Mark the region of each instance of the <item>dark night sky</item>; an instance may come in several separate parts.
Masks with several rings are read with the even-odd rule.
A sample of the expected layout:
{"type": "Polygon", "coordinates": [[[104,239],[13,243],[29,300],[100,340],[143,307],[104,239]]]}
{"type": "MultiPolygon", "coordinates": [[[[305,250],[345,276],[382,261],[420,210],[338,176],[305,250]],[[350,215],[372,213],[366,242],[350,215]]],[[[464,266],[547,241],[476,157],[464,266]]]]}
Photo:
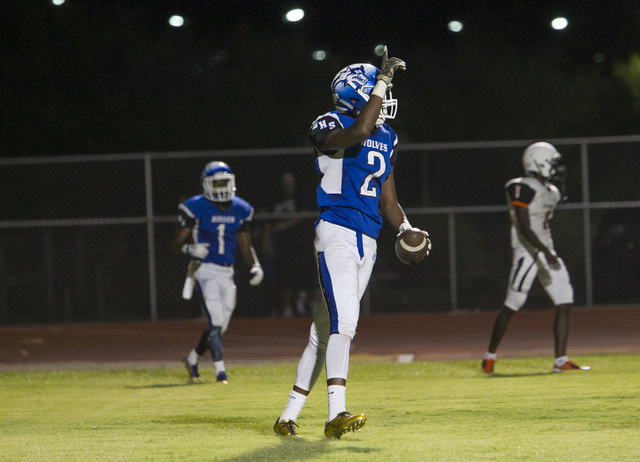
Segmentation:
{"type": "Polygon", "coordinates": [[[501,2],[441,1],[355,2],[341,1],[250,1],[68,0],[58,8],[45,0],[6,1],[0,25],[1,112],[0,157],[37,155],[298,146],[305,145],[308,126],[318,113],[330,110],[329,81],[339,69],[353,62],[365,61],[380,65],[373,49],[379,43],[388,43],[391,54],[407,60],[408,70],[396,79],[395,95],[401,100],[397,129],[408,142],[443,141],[533,137],[612,135],[638,132],[637,117],[611,73],[615,61],[627,61],[631,52],[640,49],[640,4],[632,1],[505,1],[501,2]],[[286,24],[280,19],[290,6],[304,7],[307,16],[300,23],[286,24]],[[569,28],[554,32],[548,25],[555,15],[567,16],[569,28]],[[177,30],[167,25],[169,15],[182,13],[188,22],[177,30]],[[460,34],[449,33],[446,23],[455,18],[466,25],[460,34]],[[321,62],[310,60],[313,49],[326,49],[329,58],[321,62]]]}

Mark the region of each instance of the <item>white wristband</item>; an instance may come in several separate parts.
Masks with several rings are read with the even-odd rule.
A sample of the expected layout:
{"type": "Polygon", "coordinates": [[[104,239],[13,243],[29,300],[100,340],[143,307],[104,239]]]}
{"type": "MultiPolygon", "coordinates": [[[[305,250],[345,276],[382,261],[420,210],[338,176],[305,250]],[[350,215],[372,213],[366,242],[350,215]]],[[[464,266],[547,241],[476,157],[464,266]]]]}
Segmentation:
{"type": "Polygon", "coordinates": [[[371,95],[374,95],[379,97],[384,100],[386,94],[387,86],[386,82],[382,80],[377,80],[377,81],[372,91],[371,90],[371,95]]]}
{"type": "Polygon", "coordinates": [[[410,229],[412,228],[411,224],[408,221],[404,221],[399,227],[399,233],[401,233],[408,229],[410,229]]]}

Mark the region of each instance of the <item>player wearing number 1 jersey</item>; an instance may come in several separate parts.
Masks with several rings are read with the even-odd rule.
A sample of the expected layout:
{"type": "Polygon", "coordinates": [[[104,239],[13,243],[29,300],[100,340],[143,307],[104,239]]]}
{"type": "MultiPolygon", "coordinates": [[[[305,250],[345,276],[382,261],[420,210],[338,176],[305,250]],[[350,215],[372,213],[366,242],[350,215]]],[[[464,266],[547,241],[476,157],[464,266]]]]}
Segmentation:
{"type": "Polygon", "coordinates": [[[554,327],[555,349],[554,373],[571,370],[588,369],[587,365],[581,367],[570,361],[566,353],[568,335],[570,307],[574,301],[574,294],[567,269],[562,259],[556,254],[551,233],[550,223],[555,209],[561,198],[560,190],[550,182],[555,173],[560,156],[554,146],[545,142],[537,142],[526,148],[523,155],[523,164],[526,176],[509,180],[505,186],[511,221],[512,266],[510,271],[508,288],[504,305],[495,321],[488,349],[482,361],[482,372],[493,373],[496,359],[496,351],[511,318],[524,304],[534,281],[538,279],[556,307],[554,327]]]}
{"type": "Polygon", "coordinates": [[[192,382],[202,382],[198,369],[199,358],[209,349],[211,353],[218,382],[227,383],[227,374],[223,358],[222,337],[227,328],[236,305],[236,286],[234,280],[234,267],[236,246],[240,249],[244,259],[250,268],[250,285],[259,285],[263,278],[263,272],[250,238],[249,227],[253,217],[253,207],[245,200],[236,196],[235,177],[227,163],[215,161],[207,164],[201,175],[202,194],[191,197],[179,205],[179,228],[176,233],[173,244],[174,251],[184,253],[191,257],[183,290],[183,298],[190,299],[195,286],[197,286],[200,301],[208,317],[208,326],[202,334],[198,344],[183,361],[192,382]]]}
{"type": "Polygon", "coordinates": [[[303,407],[309,393],[326,362],[328,413],[324,434],[328,438],[340,438],[344,433],[359,430],[368,418],[363,414],[351,414],[346,409],[346,384],[349,366],[349,350],[358,322],[360,301],[367,287],[376,258],[377,238],[383,221],[381,213],[393,229],[400,232],[411,227],[397,199],[393,173],[396,157],[397,135],[384,121],[395,116],[397,104],[389,92],[395,69],[405,69],[405,63],[397,58],[386,59],[386,50],[381,71],[369,64],[353,64],[341,70],[331,84],[336,110],[320,116],[313,122],[309,135],[316,153],[316,169],[321,177],[316,191],[320,217],[316,224],[315,248],[320,284],[324,303],[318,310],[311,327],[308,344],[299,362],[295,382],[284,411],[274,424],[274,433],[284,436],[298,436],[296,420],[303,407]]]}

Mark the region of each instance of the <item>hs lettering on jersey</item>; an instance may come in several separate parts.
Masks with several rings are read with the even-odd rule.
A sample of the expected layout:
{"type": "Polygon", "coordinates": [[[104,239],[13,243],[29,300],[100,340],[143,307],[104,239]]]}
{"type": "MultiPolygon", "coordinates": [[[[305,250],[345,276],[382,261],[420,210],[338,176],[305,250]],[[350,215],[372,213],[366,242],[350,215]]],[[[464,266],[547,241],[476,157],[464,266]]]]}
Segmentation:
{"type": "Polygon", "coordinates": [[[367,139],[361,143],[364,146],[375,149],[375,150],[384,152],[388,152],[388,145],[379,141],[374,140],[370,139],[367,139]]]}
{"type": "Polygon", "coordinates": [[[336,123],[335,121],[331,121],[327,122],[327,120],[318,120],[312,125],[312,130],[320,129],[324,129],[328,128],[332,130],[336,128],[336,123]]]}
{"type": "Polygon", "coordinates": [[[211,222],[214,223],[235,223],[237,217],[233,216],[215,216],[215,215],[211,217],[211,222]]]}

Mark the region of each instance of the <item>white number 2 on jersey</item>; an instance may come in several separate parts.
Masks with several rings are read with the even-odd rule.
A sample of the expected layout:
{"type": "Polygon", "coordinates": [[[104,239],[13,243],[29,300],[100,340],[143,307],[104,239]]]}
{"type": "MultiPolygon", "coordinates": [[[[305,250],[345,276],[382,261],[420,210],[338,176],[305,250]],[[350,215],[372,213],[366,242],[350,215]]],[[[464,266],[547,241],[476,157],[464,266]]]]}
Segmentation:
{"type": "Polygon", "coordinates": [[[385,169],[385,163],[384,156],[380,152],[374,151],[369,151],[367,157],[367,164],[375,167],[377,162],[379,167],[377,171],[366,176],[364,181],[360,188],[360,194],[364,196],[373,197],[377,197],[377,189],[373,186],[370,185],[371,179],[380,177],[384,173],[385,169]]]}

